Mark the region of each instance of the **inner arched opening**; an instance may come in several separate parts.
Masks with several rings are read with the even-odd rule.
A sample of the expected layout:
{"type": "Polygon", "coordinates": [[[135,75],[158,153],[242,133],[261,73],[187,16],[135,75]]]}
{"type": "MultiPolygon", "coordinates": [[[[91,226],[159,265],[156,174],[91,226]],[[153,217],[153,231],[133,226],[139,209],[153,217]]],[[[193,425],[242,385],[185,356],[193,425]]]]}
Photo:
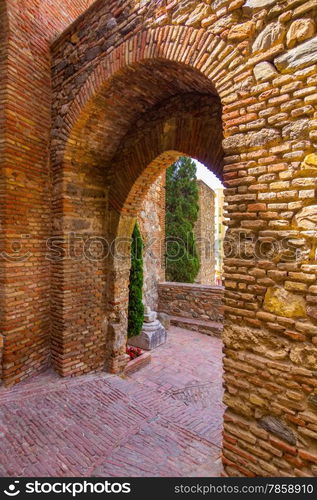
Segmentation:
{"type": "MultiPolygon", "coordinates": [[[[220,180],[200,162],[177,152],[167,152],[154,161],[165,167],[152,184],[140,203],[136,218],[143,239],[144,249],[143,257],[144,263],[144,284],[143,295],[145,305],[157,311],[159,306],[159,284],[163,282],[172,282],[183,284],[216,287],[222,285],[224,240],[226,229],[224,217],[224,187],[220,180]]],[[[196,299],[197,309],[191,312],[190,296],[181,309],[188,316],[197,317],[203,314],[201,295],[196,299]]],[[[209,304],[209,320],[222,320],[222,314],[212,309],[212,304],[209,304]]],[[[172,315],[181,312],[176,300],[175,307],[167,307],[167,311],[172,315]]],[[[187,289],[195,290],[195,286],[187,289]]]]}
{"type": "MultiPolygon", "coordinates": [[[[157,384],[160,377],[160,365],[168,354],[169,350],[175,352],[175,357],[184,356],[182,370],[171,362],[168,371],[161,371],[161,384],[168,386],[172,397],[185,402],[188,410],[193,416],[198,410],[200,421],[206,415],[204,432],[216,450],[221,449],[221,433],[224,408],[222,404],[222,370],[221,359],[222,345],[220,337],[222,328],[222,287],[184,283],[167,283],[165,277],[166,254],[166,232],[164,228],[166,221],[166,205],[163,200],[166,189],[166,171],[173,162],[185,157],[184,152],[174,151],[166,151],[150,163],[143,171],[127,198],[127,204],[121,212],[121,220],[130,221],[130,232],[137,221],[144,247],[142,262],[144,278],[142,294],[145,311],[144,322],[140,333],[127,338],[130,331],[130,299],[131,285],[135,286],[136,272],[128,274],[130,267],[130,256],[133,263],[133,254],[127,246],[127,272],[125,276],[121,274],[120,296],[112,296],[109,303],[115,303],[117,308],[116,327],[120,332],[120,323],[127,343],[127,353],[132,357],[132,361],[128,363],[128,367],[140,359],[151,356],[151,365],[143,369],[139,376],[133,374],[134,380],[141,380],[148,384],[157,384]],[[187,369],[186,356],[192,344],[192,356],[199,356],[200,341],[204,342],[204,353],[197,369],[190,373],[187,369]],[[149,179],[155,178],[148,189],[149,179]],[[126,298],[122,294],[122,290],[127,290],[126,298]],[[162,327],[167,330],[167,335],[162,331],[162,327]],[[124,301],[118,306],[120,299],[124,301]],[[126,309],[126,315],[122,314],[126,309]]],[[[219,472],[216,460],[212,458],[210,466],[216,476],[219,472]]],[[[122,252],[119,260],[113,265],[122,270],[122,252]]],[[[118,285],[120,277],[118,273],[116,280],[118,285]]],[[[133,302],[133,311],[135,314],[135,302],[133,302]]],[[[110,331],[115,327],[112,323],[110,331]]],[[[193,161],[187,156],[188,161],[193,161]]]]}

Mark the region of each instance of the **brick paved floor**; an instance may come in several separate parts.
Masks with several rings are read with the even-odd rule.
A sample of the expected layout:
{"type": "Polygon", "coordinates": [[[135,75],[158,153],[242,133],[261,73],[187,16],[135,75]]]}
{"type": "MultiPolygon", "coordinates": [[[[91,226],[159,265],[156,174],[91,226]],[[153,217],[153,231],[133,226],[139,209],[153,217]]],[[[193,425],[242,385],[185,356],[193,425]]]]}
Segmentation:
{"type": "Polygon", "coordinates": [[[90,375],[74,379],[61,379],[50,371],[8,390],[0,389],[0,476],[125,476],[129,477],[150,476],[219,476],[221,472],[220,450],[223,409],[222,402],[221,367],[222,349],[221,340],[174,327],[170,331],[168,343],[153,352],[151,364],[126,378],[104,374],[90,375]]]}

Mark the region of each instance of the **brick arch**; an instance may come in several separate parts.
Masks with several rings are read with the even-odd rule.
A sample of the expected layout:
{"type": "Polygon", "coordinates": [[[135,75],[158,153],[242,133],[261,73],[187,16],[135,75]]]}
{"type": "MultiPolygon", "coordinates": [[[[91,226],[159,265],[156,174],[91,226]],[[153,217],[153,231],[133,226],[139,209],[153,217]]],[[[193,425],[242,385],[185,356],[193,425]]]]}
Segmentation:
{"type": "Polygon", "coordinates": [[[75,126],[82,126],[84,117],[81,116],[86,106],[90,106],[92,101],[99,93],[111,77],[124,71],[127,67],[153,60],[172,61],[195,70],[208,79],[210,83],[210,87],[214,93],[221,95],[226,86],[217,82],[224,77],[223,72],[235,58],[244,57],[241,50],[234,45],[226,42],[225,51],[223,46],[224,42],[218,37],[210,33],[205,29],[197,29],[185,26],[168,26],[141,31],[109,53],[104,53],[96,66],[76,92],[76,97],[69,103],[65,107],[63,127],[57,126],[62,131],[62,135],[69,137],[75,126]],[[221,52],[217,49],[221,45],[221,52]],[[218,58],[220,52],[222,58],[218,58]]]}
{"type": "Polygon", "coordinates": [[[111,180],[111,185],[109,193],[109,203],[111,207],[123,213],[134,215],[138,213],[140,204],[153,183],[162,172],[180,156],[190,156],[200,161],[222,179],[223,163],[221,109],[220,101],[217,97],[192,93],[170,98],[154,108],[137,122],[133,126],[122,142],[113,161],[114,165],[118,165],[111,180]],[[128,172],[129,178],[125,177],[125,184],[122,183],[121,171],[128,172]]]}
{"type": "Polygon", "coordinates": [[[106,345],[107,366],[110,371],[117,371],[121,363],[125,362],[123,351],[127,338],[128,292],[130,264],[130,237],[143,200],[151,186],[164,171],[181,156],[191,156],[201,161],[220,177],[222,177],[223,163],[221,109],[219,98],[213,95],[203,95],[195,93],[186,93],[165,100],[140,117],[133,125],[122,141],[113,160],[113,173],[109,180],[109,209],[112,215],[110,234],[120,242],[119,249],[115,247],[108,264],[112,271],[107,286],[107,316],[109,321],[106,345]]]}
{"type": "MultiPolygon", "coordinates": [[[[201,30],[184,27],[160,28],[139,33],[102,58],[85,82],[70,93],[76,97],[58,108],[60,96],[65,95],[67,87],[59,93],[55,107],[57,111],[53,122],[52,163],[54,188],[53,219],[54,234],[67,240],[69,233],[78,232],[84,237],[117,236],[109,225],[109,213],[134,217],[138,203],[156,176],[152,165],[148,166],[155,158],[170,151],[187,154],[203,161],[211,137],[215,138],[216,148],[211,147],[207,164],[221,175],[222,159],[221,141],[222,137],[221,104],[214,85],[209,77],[222,62],[217,59],[218,39],[201,30]],[[147,113],[160,113],[160,105],[178,97],[185,102],[188,94],[188,104],[197,103],[197,109],[189,108],[171,127],[164,117],[150,129],[157,140],[151,141],[155,151],[143,157],[139,165],[137,148],[129,152],[126,148],[135,128],[147,113]],[[124,187],[126,156],[135,153],[134,162],[129,162],[131,177],[124,187]],[[199,126],[190,148],[186,144],[194,121],[199,126]],[[208,58],[199,59],[200,51],[210,50],[208,58]],[[126,209],[134,196],[135,202],[133,211],[126,209]],[[116,193],[122,192],[121,200],[116,200],[116,193]],[[142,186],[143,192],[139,195],[137,186],[142,186]],[[201,137],[206,137],[206,144],[201,144],[201,137]],[[147,182],[141,177],[144,169],[147,182]],[[197,40],[202,43],[198,51],[197,40]],[[205,136],[209,129],[210,137],[205,136]],[[211,161],[216,158],[215,165],[211,161]]],[[[111,257],[104,268],[102,263],[79,266],[69,260],[53,263],[53,276],[67,276],[61,291],[58,280],[53,281],[52,291],[54,307],[52,355],[55,366],[61,375],[77,374],[102,368],[104,356],[111,357],[110,368],[113,372],[124,354],[125,336],[125,312],[117,325],[115,320],[109,328],[113,332],[105,343],[103,317],[119,316],[113,312],[112,302],[120,303],[125,311],[126,296],[117,298],[118,283],[126,283],[129,269],[117,269],[111,257]],[[72,347],[77,334],[75,325],[78,320],[84,325],[84,333],[77,350],[72,347]],[[86,284],[82,291],[74,288],[79,269],[86,284]],[[93,314],[86,315],[82,312],[84,303],[89,303],[93,314]],[[90,353],[85,346],[94,338],[90,353]],[[104,290],[106,281],[109,285],[105,297],[104,290]],[[117,338],[122,338],[119,349],[117,338]],[[109,352],[107,344],[114,346],[109,352]]],[[[237,52],[230,46],[230,61],[237,52]]],[[[145,135],[142,140],[149,143],[145,135]]]]}
{"type": "MultiPolygon", "coordinates": [[[[87,236],[102,236],[106,234],[117,237],[107,226],[107,197],[110,210],[133,217],[137,211],[139,203],[157,175],[157,166],[149,165],[155,158],[172,150],[179,152],[172,159],[182,154],[192,155],[203,161],[207,151],[209,166],[221,173],[222,159],[221,141],[222,137],[221,106],[208,79],[195,70],[178,63],[155,59],[125,69],[117,74],[88,105],[75,125],[66,148],[62,163],[53,163],[55,189],[54,218],[53,222],[55,234],[66,238],[69,233],[75,231],[87,236]],[[127,75],[133,91],[127,90],[127,102],[120,94],[121,85],[126,85],[127,75]],[[127,208],[134,196],[134,211],[127,208]],[[136,192],[137,186],[142,187],[142,193],[136,192]],[[138,130],[142,133],[136,138],[134,133],[138,130]],[[153,138],[151,142],[146,135],[145,131],[153,138]],[[140,158],[140,147],[145,154],[140,158]],[[131,140],[134,145],[131,150],[131,140]]],[[[126,309],[127,297],[118,290],[127,288],[129,267],[118,269],[110,258],[104,271],[101,263],[87,262],[85,269],[70,261],[54,263],[54,275],[67,275],[63,292],[54,282],[52,291],[55,305],[54,315],[57,320],[54,324],[53,360],[60,374],[74,374],[84,370],[100,369],[104,355],[109,358],[112,372],[124,356],[126,324],[126,309]],[[65,342],[68,336],[70,345],[77,334],[74,329],[76,317],[86,326],[79,360],[65,342]],[[113,332],[105,343],[102,315],[117,317],[109,303],[121,304],[123,313],[117,325],[111,324],[108,329],[113,332]],[[73,287],[79,269],[87,281],[84,289],[74,294],[73,287]],[[91,302],[91,308],[100,313],[86,316],[82,314],[83,302],[91,302]],[[93,354],[84,351],[93,331],[97,338],[90,349],[97,351],[93,354]],[[60,343],[71,353],[60,362],[60,343]],[[104,298],[105,281],[108,289],[104,298]],[[59,319],[62,315],[64,319],[64,325],[59,319]],[[118,349],[118,338],[122,339],[118,349]],[[97,272],[96,279],[91,278],[97,272]],[[107,346],[113,346],[110,352],[107,346]]],[[[164,163],[162,170],[169,165],[164,163]]]]}

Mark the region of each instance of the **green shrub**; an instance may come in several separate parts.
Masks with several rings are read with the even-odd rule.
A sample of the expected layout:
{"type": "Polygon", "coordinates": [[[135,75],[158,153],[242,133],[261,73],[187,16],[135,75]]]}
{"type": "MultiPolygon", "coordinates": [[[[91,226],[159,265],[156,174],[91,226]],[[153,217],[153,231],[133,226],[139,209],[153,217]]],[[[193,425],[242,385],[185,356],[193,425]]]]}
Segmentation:
{"type": "Polygon", "coordinates": [[[131,264],[129,288],[128,326],[128,337],[139,335],[142,329],[144,318],[143,291],[143,244],[141,234],[137,223],[134,228],[132,236],[131,257],[131,264]]]}

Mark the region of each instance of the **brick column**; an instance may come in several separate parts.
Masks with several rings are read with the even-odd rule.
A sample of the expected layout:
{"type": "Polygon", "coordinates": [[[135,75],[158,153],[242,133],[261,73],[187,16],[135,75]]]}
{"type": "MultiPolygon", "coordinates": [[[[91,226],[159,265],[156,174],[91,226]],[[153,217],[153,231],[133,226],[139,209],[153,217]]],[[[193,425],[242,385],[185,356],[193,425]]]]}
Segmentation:
{"type": "Polygon", "coordinates": [[[107,235],[111,250],[106,265],[108,272],[108,276],[106,300],[106,316],[107,320],[106,347],[106,369],[112,373],[122,372],[129,359],[126,353],[128,318],[127,318],[129,298],[129,284],[131,261],[131,238],[134,226],[136,221],[135,217],[122,215],[113,210],[109,210],[108,216],[107,235]]]}

